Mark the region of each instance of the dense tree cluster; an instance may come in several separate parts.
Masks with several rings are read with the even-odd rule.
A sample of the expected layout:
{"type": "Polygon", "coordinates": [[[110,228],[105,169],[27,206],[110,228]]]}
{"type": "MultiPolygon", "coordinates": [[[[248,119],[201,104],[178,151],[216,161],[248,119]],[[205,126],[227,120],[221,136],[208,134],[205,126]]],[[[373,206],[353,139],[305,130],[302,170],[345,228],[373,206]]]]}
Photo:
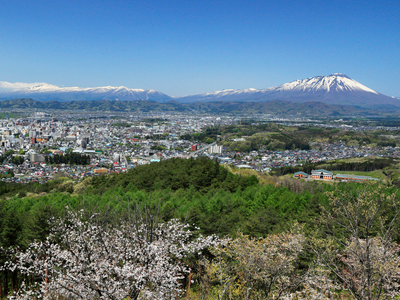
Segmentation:
{"type": "Polygon", "coordinates": [[[56,154],[54,155],[49,155],[45,156],[45,162],[51,164],[61,164],[82,165],[89,165],[90,163],[90,157],[91,156],[82,154],[76,153],[67,153],[63,155],[56,154]]]}
{"type": "Polygon", "coordinates": [[[5,154],[0,155],[0,163],[3,163],[12,159],[9,158],[12,157],[15,152],[13,151],[15,150],[9,150],[4,153],[5,154]]]}
{"type": "Polygon", "coordinates": [[[11,160],[12,164],[20,165],[25,161],[24,157],[17,155],[14,156],[13,155],[11,160]]]}
{"type": "Polygon", "coordinates": [[[161,151],[167,149],[163,146],[158,145],[154,146],[151,146],[151,150],[161,151]]]}
{"type": "Polygon", "coordinates": [[[301,171],[311,174],[312,170],[320,169],[324,169],[330,171],[357,171],[368,172],[376,170],[383,169],[390,166],[394,164],[394,159],[390,158],[374,158],[363,161],[357,162],[348,162],[336,161],[313,163],[308,163],[301,166],[287,166],[280,168],[276,168],[272,170],[272,174],[279,176],[290,174],[301,171]]]}
{"type": "Polygon", "coordinates": [[[91,190],[104,191],[104,189],[118,186],[125,187],[132,185],[141,190],[151,191],[161,189],[168,189],[175,190],[193,188],[197,191],[204,192],[214,188],[220,188],[232,191],[239,189],[243,190],[247,187],[258,183],[258,179],[254,176],[248,177],[243,177],[234,175],[221,166],[217,161],[213,161],[204,157],[195,158],[191,158],[187,160],[175,158],[162,161],[158,163],[152,163],[149,165],[138,166],[130,170],[124,174],[118,174],[111,176],[102,176],[93,178],[91,182],[91,190]]]}
{"type": "MultiPolygon", "coordinates": [[[[0,181],[0,198],[16,196],[22,192],[27,193],[32,193],[36,194],[53,192],[57,191],[59,192],[63,192],[67,191],[67,187],[71,185],[67,184],[64,184],[62,180],[50,180],[45,183],[41,184],[37,182],[31,182],[24,184],[17,183],[11,182],[4,182],[0,181]]],[[[14,176],[13,172],[11,171],[6,175],[14,176]]]]}

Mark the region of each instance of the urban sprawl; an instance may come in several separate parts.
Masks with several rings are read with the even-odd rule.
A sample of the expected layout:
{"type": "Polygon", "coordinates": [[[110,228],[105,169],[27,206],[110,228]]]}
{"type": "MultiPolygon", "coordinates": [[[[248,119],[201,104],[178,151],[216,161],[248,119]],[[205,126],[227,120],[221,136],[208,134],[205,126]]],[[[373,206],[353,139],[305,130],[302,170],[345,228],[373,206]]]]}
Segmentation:
{"type": "MultiPolygon", "coordinates": [[[[261,150],[242,153],[221,146],[218,140],[207,143],[189,141],[181,138],[185,134],[201,133],[206,128],[212,126],[237,124],[241,119],[236,117],[226,116],[167,114],[120,115],[80,113],[51,114],[43,112],[36,112],[31,115],[25,115],[19,118],[7,118],[0,120],[0,126],[2,162],[0,166],[1,180],[11,182],[38,182],[43,183],[50,179],[61,177],[68,177],[77,179],[107,173],[117,173],[124,172],[139,165],[147,164],[173,158],[185,158],[206,156],[238,168],[246,168],[267,173],[274,168],[299,165],[305,162],[317,162],[348,158],[369,157],[399,157],[400,147],[385,147],[349,146],[343,142],[327,143],[323,142],[313,143],[310,150],[293,150],[279,151],[261,150]],[[87,155],[88,159],[86,164],[75,163],[71,160],[57,163],[55,158],[72,154],[87,155]]],[[[344,130],[361,131],[378,129],[371,127],[354,127],[338,123],[328,125],[314,121],[313,126],[330,127],[337,127],[344,130]]],[[[273,121],[281,125],[309,126],[310,122],[302,123],[302,120],[291,120],[275,119],[265,116],[260,118],[261,121],[273,121]]],[[[387,130],[390,137],[390,130],[400,130],[393,127],[378,127],[382,130],[387,130]]]]}

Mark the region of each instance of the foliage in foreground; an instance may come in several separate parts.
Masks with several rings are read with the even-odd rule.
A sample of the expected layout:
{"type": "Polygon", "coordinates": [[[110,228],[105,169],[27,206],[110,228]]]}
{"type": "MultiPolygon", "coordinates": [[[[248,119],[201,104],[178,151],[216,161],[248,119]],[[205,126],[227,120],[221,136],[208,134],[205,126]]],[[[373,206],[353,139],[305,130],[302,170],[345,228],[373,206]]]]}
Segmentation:
{"type": "Polygon", "coordinates": [[[397,225],[400,205],[394,194],[389,194],[386,187],[366,184],[349,191],[336,189],[329,194],[330,206],[325,207],[320,219],[320,230],[306,235],[303,225],[294,224],[291,230],[258,238],[250,237],[239,232],[235,238],[218,240],[214,236],[194,238],[188,226],[174,219],[167,222],[158,219],[147,213],[128,215],[125,221],[114,223],[107,214],[83,217],[85,209],[77,213],[69,212],[67,217],[58,219],[53,225],[50,235],[45,242],[33,242],[23,251],[13,248],[6,250],[13,255],[3,267],[10,271],[17,271],[25,283],[9,299],[28,299],[35,297],[46,299],[55,299],[60,296],[70,299],[122,299],[127,296],[133,299],[179,299],[184,293],[192,273],[198,298],[208,299],[333,299],[340,294],[349,299],[366,300],[392,299],[400,294],[400,248],[392,239],[392,234],[397,225]],[[209,249],[209,255],[201,256],[202,250],[209,249]]]}
{"type": "Polygon", "coordinates": [[[366,299],[370,300],[387,299],[400,295],[400,247],[393,240],[393,234],[398,228],[398,216],[400,212],[399,201],[394,194],[386,194],[387,187],[368,184],[360,185],[357,190],[339,190],[329,193],[330,205],[329,209],[324,209],[320,219],[323,237],[319,239],[312,237],[312,247],[316,255],[320,260],[332,273],[338,282],[356,299],[362,300],[366,299]]]}
{"type": "Polygon", "coordinates": [[[182,277],[190,271],[185,262],[188,257],[198,253],[208,246],[217,244],[217,240],[213,236],[192,238],[193,233],[184,225],[174,219],[166,223],[157,223],[154,218],[138,219],[122,222],[116,226],[112,226],[106,222],[104,217],[95,214],[85,220],[83,210],[77,213],[69,210],[66,218],[55,220],[49,237],[44,242],[36,241],[30,244],[26,250],[21,252],[14,249],[9,250],[13,254],[14,258],[6,263],[3,269],[18,270],[26,279],[17,292],[8,299],[57,299],[61,297],[68,299],[123,299],[128,297],[132,299],[176,299],[182,292],[182,277]]]}
{"type": "MultiPolygon", "coordinates": [[[[48,220],[53,216],[71,226],[67,219],[59,219],[65,212],[66,206],[85,211],[95,207],[102,213],[90,219],[83,218],[81,222],[97,226],[88,234],[82,234],[89,239],[78,243],[94,245],[101,240],[98,234],[107,233],[110,241],[122,231],[123,220],[138,228],[140,224],[148,224],[146,215],[136,215],[136,223],[129,222],[129,212],[141,207],[159,205],[159,219],[153,223],[154,231],[177,218],[183,224],[190,223],[192,231],[196,225],[204,235],[230,236],[229,242],[210,249],[203,258],[189,253],[181,260],[174,256],[170,262],[173,269],[176,264],[180,266],[182,279],[177,279],[167,294],[179,298],[190,285],[189,277],[194,278],[189,295],[201,299],[253,299],[269,297],[292,297],[296,299],[323,299],[335,297],[341,292],[348,299],[390,299],[399,289],[399,249],[396,242],[400,241],[397,215],[399,206],[398,189],[377,184],[338,183],[334,185],[285,179],[279,182],[280,187],[272,184],[259,185],[250,177],[234,175],[223,169],[214,161],[201,159],[165,162],[140,168],[129,173],[89,180],[70,186],[71,192],[60,182],[50,182],[45,185],[32,185],[31,188],[45,188],[50,194],[39,197],[10,198],[0,200],[0,245],[9,250],[19,246],[20,252],[15,252],[14,264],[18,255],[36,249],[35,255],[39,255],[41,251],[50,251],[52,244],[61,252],[67,249],[57,222],[49,224],[48,220]],[[302,224],[302,232],[285,231],[295,220],[302,224]],[[264,286],[272,281],[271,290],[266,293],[264,286]],[[274,270],[282,270],[279,276],[272,275],[274,270]],[[174,286],[179,288],[183,293],[171,290],[174,286]],[[149,184],[145,178],[153,178],[149,184]],[[182,178],[190,182],[179,182],[182,178]]],[[[42,268],[40,273],[25,275],[24,268],[0,271],[0,299],[18,289],[22,293],[21,282],[25,281],[28,290],[37,284],[37,292],[44,281],[48,288],[54,280],[49,277],[64,274],[47,270],[47,284],[45,280],[46,270],[42,268]]],[[[153,292],[158,289],[153,281],[142,285],[153,292]]],[[[108,272],[103,280],[116,279],[117,275],[108,272]]],[[[101,266],[90,265],[86,270],[100,270],[101,266]]],[[[0,267],[8,259],[0,253],[0,267]]],[[[99,297],[98,291],[88,297],[99,297]]],[[[13,192],[17,191],[18,186],[12,185],[13,192]]],[[[25,261],[27,268],[33,265],[25,261]]],[[[145,297],[144,290],[138,296],[145,297]]],[[[99,285],[87,284],[92,288],[99,285]]]]}
{"type": "Polygon", "coordinates": [[[251,238],[240,233],[236,238],[216,247],[211,250],[214,257],[211,261],[202,259],[199,264],[205,269],[200,278],[202,293],[207,295],[211,299],[315,299],[328,299],[327,297],[333,296],[336,287],[328,277],[328,270],[312,266],[308,269],[299,269],[301,257],[307,245],[306,239],[299,226],[295,226],[290,232],[273,235],[269,235],[264,238],[251,238]],[[207,290],[207,286],[212,287],[207,290]]]}

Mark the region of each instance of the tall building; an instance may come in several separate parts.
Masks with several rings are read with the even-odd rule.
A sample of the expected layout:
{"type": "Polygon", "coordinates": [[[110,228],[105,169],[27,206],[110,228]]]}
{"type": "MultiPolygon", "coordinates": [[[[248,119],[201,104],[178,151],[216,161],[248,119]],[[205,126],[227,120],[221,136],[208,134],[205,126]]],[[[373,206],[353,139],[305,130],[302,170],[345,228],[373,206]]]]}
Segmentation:
{"type": "Polygon", "coordinates": [[[31,153],[30,157],[30,161],[33,162],[44,162],[45,160],[44,156],[40,154],[35,153],[31,153]]]}
{"type": "Polygon", "coordinates": [[[32,138],[36,136],[36,131],[35,130],[31,130],[30,132],[29,130],[29,138],[32,138]]]}
{"type": "Polygon", "coordinates": [[[119,164],[120,160],[120,154],[116,153],[115,154],[114,152],[113,157],[114,162],[118,162],[119,164]]]}
{"type": "Polygon", "coordinates": [[[209,152],[210,154],[214,153],[221,154],[223,149],[223,147],[222,146],[214,145],[209,148],[209,152]]]}

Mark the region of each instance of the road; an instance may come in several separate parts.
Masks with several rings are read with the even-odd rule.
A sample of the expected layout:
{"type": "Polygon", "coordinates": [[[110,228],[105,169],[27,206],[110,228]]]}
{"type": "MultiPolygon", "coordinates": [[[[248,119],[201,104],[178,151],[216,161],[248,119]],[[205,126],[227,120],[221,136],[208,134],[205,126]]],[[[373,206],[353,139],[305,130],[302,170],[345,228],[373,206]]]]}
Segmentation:
{"type": "Polygon", "coordinates": [[[204,147],[203,147],[200,149],[196,151],[191,153],[191,155],[194,155],[198,153],[208,149],[213,146],[216,145],[216,142],[214,142],[210,144],[204,147]]]}

